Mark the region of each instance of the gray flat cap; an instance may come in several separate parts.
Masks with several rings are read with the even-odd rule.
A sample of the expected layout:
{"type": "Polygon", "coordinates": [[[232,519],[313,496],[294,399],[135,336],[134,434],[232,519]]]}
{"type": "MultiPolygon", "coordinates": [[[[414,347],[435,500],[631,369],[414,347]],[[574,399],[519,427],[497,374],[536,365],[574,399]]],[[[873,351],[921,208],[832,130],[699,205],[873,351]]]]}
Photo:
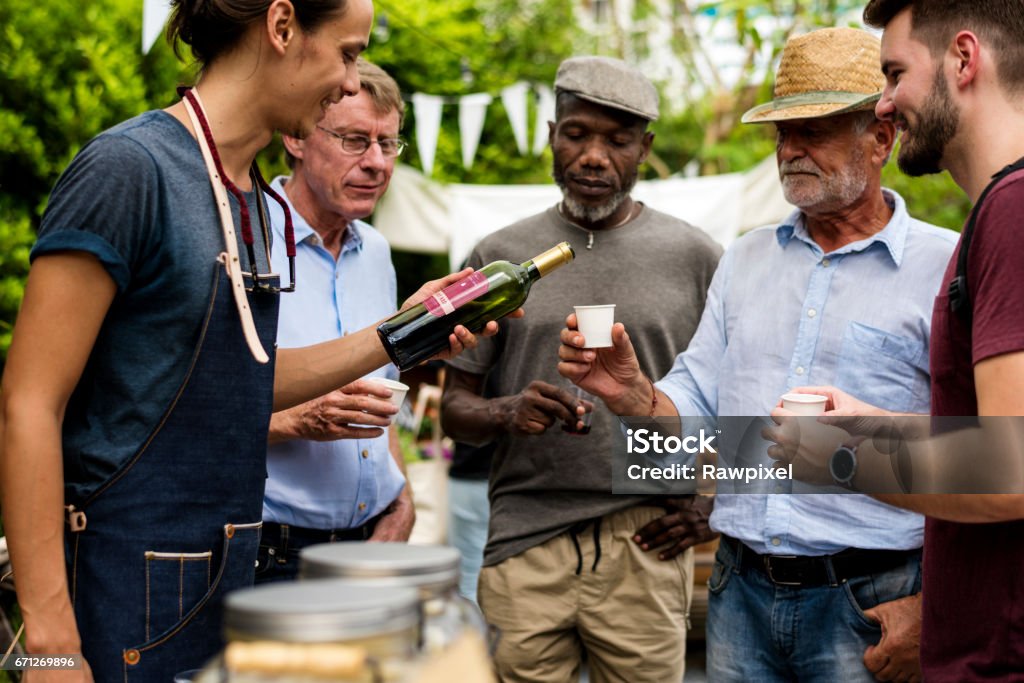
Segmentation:
{"type": "Polygon", "coordinates": [[[611,58],[594,56],[582,56],[565,59],[559,67],[555,81],[555,91],[567,91],[587,101],[624,111],[650,121],[657,121],[659,113],[659,98],[656,88],[644,74],[620,60],[611,58]]]}

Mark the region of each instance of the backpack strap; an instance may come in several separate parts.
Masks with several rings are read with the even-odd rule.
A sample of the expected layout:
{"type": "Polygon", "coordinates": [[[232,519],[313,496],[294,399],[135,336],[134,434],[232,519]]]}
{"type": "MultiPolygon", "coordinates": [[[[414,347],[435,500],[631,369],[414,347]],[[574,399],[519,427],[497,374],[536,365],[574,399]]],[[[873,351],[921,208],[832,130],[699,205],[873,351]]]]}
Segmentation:
{"type": "Polygon", "coordinates": [[[977,216],[985,199],[991,190],[1010,174],[1024,168],[1024,156],[1012,164],[1005,167],[996,174],[984,189],[971,211],[968,221],[964,229],[958,256],[955,277],[949,282],[948,293],[950,304],[950,310],[956,315],[969,327],[972,321],[973,313],[967,280],[967,262],[970,243],[972,239],[977,216]]]}

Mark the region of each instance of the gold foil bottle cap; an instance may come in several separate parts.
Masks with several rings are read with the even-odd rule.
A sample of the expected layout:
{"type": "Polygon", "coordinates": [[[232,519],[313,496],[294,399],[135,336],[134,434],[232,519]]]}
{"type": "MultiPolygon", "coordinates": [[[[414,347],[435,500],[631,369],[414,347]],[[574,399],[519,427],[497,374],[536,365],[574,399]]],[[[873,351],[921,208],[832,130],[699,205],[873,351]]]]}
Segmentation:
{"type": "Polygon", "coordinates": [[[537,268],[542,277],[561,266],[571,262],[575,257],[575,253],[571,246],[568,242],[562,242],[532,259],[533,263],[537,268]]]}

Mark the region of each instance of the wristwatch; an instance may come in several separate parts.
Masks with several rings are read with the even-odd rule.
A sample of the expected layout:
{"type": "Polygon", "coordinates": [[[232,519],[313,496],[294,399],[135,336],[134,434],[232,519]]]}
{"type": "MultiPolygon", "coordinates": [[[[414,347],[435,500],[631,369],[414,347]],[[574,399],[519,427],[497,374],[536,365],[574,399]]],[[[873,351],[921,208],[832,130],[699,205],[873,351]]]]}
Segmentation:
{"type": "Polygon", "coordinates": [[[856,446],[852,447],[841,445],[832,455],[829,461],[829,471],[834,482],[838,485],[848,489],[853,489],[852,481],[856,474],[858,463],[856,452],[856,446]]]}

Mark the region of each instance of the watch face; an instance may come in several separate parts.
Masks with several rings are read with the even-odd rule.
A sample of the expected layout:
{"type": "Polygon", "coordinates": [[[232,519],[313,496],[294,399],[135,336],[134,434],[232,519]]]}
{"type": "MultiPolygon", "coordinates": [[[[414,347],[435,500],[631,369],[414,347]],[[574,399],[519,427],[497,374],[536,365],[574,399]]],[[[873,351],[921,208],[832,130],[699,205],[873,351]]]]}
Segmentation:
{"type": "Polygon", "coordinates": [[[850,448],[842,447],[835,451],[830,460],[830,471],[833,478],[836,482],[846,484],[850,482],[855,474],[856,466],[856,457],[854,453],[850,448]]]}

